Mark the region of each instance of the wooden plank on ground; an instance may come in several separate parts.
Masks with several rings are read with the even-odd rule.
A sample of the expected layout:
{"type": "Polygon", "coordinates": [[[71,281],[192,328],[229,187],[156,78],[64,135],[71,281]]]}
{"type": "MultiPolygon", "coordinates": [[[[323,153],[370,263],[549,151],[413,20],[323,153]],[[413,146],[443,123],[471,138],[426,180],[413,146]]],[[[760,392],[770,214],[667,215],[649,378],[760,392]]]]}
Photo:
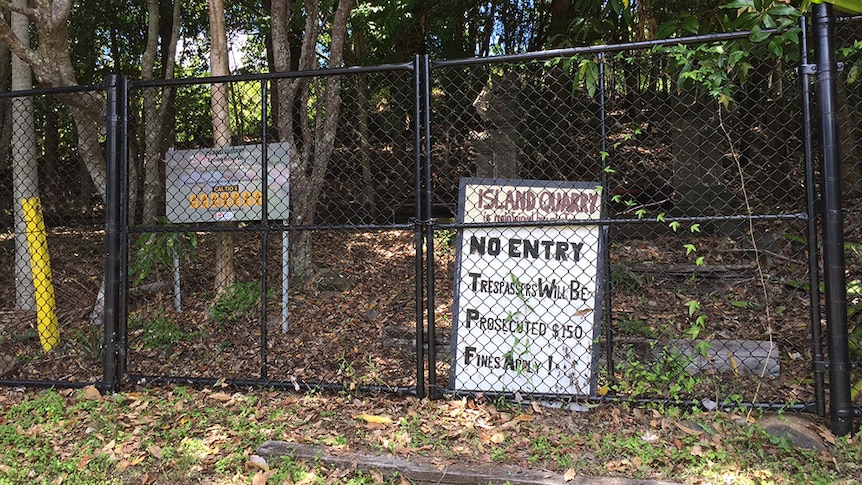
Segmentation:
{"type": "Polygon", "coordinates": [[[413,484],[429,484],[468,485],[486,484],[537,485],[662,485],[671,483],[651,480],[642,480],[606,477],[576,477],[566,482],[561,474],[524,469],[517,467],[499,464],[473,464],[435,461],[425,457],[413,457],[407,459],[392,455],[367,453],[354,451],[344,452],[321,446],[291,443],[282,441],[267,441],[257,450],[257,454],[269,461],[279,457],[289,456],[298,461],[313,463],[321,463],[329,467],[364,471],[377,470],[386,478],[390,478],[397,474],[406,478],[413,484]]]}

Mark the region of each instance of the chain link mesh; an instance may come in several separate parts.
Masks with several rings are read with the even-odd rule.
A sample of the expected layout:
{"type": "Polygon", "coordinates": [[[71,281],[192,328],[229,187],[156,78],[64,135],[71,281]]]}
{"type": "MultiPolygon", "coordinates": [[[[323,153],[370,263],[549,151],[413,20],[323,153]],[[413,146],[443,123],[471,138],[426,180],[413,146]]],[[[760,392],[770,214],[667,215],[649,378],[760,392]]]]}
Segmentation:
{"type": "MultiPolygon", "coordinates": [[[[805,226],[804,165],[798,85],[795,68],[756,60],[749,79],[723,104],[697,87],[681,87],[674,61],[668,54],[653,52],[623,52],[601,57],[494,63],[474,67],[440,66],[434,72],[438,94],[433,122],[435,197],[444,206],[458,203],[457,174],[502,179],[581,181],[599,184],[607,204],[603,215],[609,219],[607,261],[599,248],[586,244],[583,256],[601,269],[607,262],[607,275],[575,265],[561,278],[543,258],[523,259],[523,250],[528,238],[497,233],[515,266],[497,269],[463,254],[477,252],[472,229],[464,229],[460,273],[442,263],[457,260],[454,247],[440,247],[440,271],[459,280],[438,298],[444,308],[459,289],[471,306],[456,309],[457,332],[441,311],[437,325],[451,340],[451,354],[438,369],[457,390],[487,389],[524,395],[550,393],[692,400],[706,398],[733,402],[813,400],[811,389],[801,384],[809,379],[811,359],[805,226]],[[560,311],[538,306],[541,302],[571,299],[559,282],[585,278],[593,299],[587,306],[560,311]],[[586,310],[595,310],[580,328],[587,340],[577,346],[553,332],[580,320],[586,310]],[[556,361],[580,362],[581,377],[594,376],[593,386],[573,386],[569,368],[558,369],[556,361]],[[550,366],[539,387],[530,381],[544,366],[550,366]],[[552,289],[525,293],[532,283],[552,289]],[[519,369],[513,353],[529,370],[519,369]],[[601,366],[589,366],[601,354],[601,366]],[[607,290],[607,300],[594,298],[607,290]]],[[[561,235],[559,228],[525,228],[536,242],[585,242],[561,235]]]]}
{"type": "MultiPolygon", "coordinates": [[[[92,95],[96,101],[101,97],[99,92],[70,93],[57,90],[50,94],[0,98],[3,123],[0,138],[0,186],[4,195],[0,201],[0,378],[14,381],[93,382],[101,377],[101,351],[102,329],[98,300],[104,253],[104,202],[79,149],[78,135],[72,123],[72,114],[59,99],[92,95]]],[[[92,106],[94,110],[104,109],[103,101],[92,106]]]]}
{"type": "MultiPolygon", "coordinates": [[[[213,123],[194,109],[211,105],[211,88],[206,85],[190,85],[175,89],[177,111],[166,119],[176,135],[162,137],[151,149],[160,166],[156,195],[167,194],[164,213],[132,228],[138,239],[132,244],[128,371],[134,376],[181,376],[216,379],[263,379],[288,383],[323,382],[348,388],[366,385],[398,387],[415,384],[415,283],[413,222],[417,216],[415,204],[414,95],[412,70],[392,70],[339,76],[262,81],[245,79],[227,83],[230,136],[230,146],[214,149],[213,123]],[[226,254],[234,256],[235,276],[225,287],[216,285],[226,254]],[[311,265],[294,266],[288,284],[283,266],[310,249],[311,265]],[[267,153],[266,188],[262,184],[264,146],[267,153]],[[227,236],[233,236],[226,253],[217,250],[227,236]],[[327,123],[335,127],[334,138],[324,138],[327,123]],[[327,96],[335,89],[339,99],[336,105],[327,96]],[[268,225],[262,220],[266,204],[268,225]],[[325,154],[328,142],[335,148],[325,154]],[[294,102],[286,95],[297,92],[294,102]],[[337,108],[338,118],[328,118],[337,108]]],[[[135,93],[142,101],[144,118],[147,100],[168,99],[164,86],[150,86],[135,93]]],[[[146,127],[141,134],[156,132],[146,127]]]]}
{"type": "MultiPolygon", "coordinates": [[[[416,206],[417,166],[414,73],[408,67],[276,80],[242,76],[221,85],[142,83],[130,92],[127,187],[129,230],[125,363],[130,376],[235,379],[399,388],[417,384],[417,297],[433,298],[435,382],[453,390],[504,392],[518,395],[615,396],[627,398],[783,403],[813,401],[803,137],[799,81],[795,67],[752,57],[748,80],[720,102],[701,87],[682,85],[674,52],[652,50],[576,58],[435,64],[431,74],[430,153],[431,213],[416,206]],[[432,223],[434,267],[417,269],[417,231],[432,223]],[[422,295],[425,272],[432,272],[434,293],[422,295]],[[468,198],[481,215],[457,211],[468,198]],[[300,268],[285,286],[284,265],[300,268]],[[548,223],[525,222],[543,209],[548,223]],[[226,94],[224,104],[211,102],[215,91],[226,94]],[[222,124],[212,122],[214,109],[225,113],[222,124]],[[575,213],[578,224],[555,224],[575,213]]],[[[0,99],[4,129],[0,132],[2,201],[0,375],[3,379],[90,382],[99,379],[102,327],[97,312],[102,277],[104,204],[97,183],[100,164],[84,158],[64,93],[0,99]]],[[[858,45],[849,42],[838,49],[844,68],[839,84],[852,357],[858,361],[858,189],[858,45]]],[[[838,39],[857,39],[858,26],[842,25],[838,39]]]]}
{"type": "Polygon", "coordinates": [[[842,158],[842,186],[844,213],[845,262],[846,270],[849,342],[851,363],[856,364],[851,373],[851,379],[853,406],[862,407],[862,312],[862,293],[860,285],[862,278],[862,207],[862,147],[860,143],[860,109],[862,105],[862,45],[859,41],[862,27],[857,21],[838,24],[836,32],[837,61],[843,64],[843,69],[838,73],[837,82],[839,141],[839,152],[842,158]]]}

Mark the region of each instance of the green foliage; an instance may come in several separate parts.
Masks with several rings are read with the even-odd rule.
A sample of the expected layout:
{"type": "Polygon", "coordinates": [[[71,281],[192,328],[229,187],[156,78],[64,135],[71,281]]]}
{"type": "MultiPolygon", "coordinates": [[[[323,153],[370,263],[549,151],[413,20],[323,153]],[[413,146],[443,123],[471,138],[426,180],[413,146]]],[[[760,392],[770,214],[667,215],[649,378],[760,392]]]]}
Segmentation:
{"type": "Polygon", "coordinates": [[[434,232],[434,240],[436,246],[448,247],[452,247],[455,243],[457,235],[457,231],[454,229],[445,229],[443,230],[438,230],[434,232]]]}
{"type": "Polygon", "coordinates": [[[677,401],[689,396],[701,381],[698,376],[689,374],[684,368],[692,362],[690,358],[683,354],[663,348],[655,362],[648,362],[629,347],[626,357],[625,362],[621,364],[619,379],[611,387],[615,392],[633,399],[650,396],[661,395],[667,395],[677,401]]]}
{"type": "Polygon", "coordinates": [[[610,281],[613,288],[620,288],[631,291],[640,292],[644,290],[652,283],[653,279],[649,273],[645,272],[637,272],[627,269],[620,265],[612,264],[611,267],[610,281]]]}
{"type": "MultiPolygon", "coordinates": [[[[503,355],[507,362],[513,365],[518,376],[532,370],[523,368],[522,362],[524,357],[532,354],[531,347],[531,342],[529,338],[522,338],[515,336],[511,346],[503,355]]],[[[506,318],[507,322],[524,318],[526,313],[534,310],[523,290],[523,284],[519,281],[515,275],[510,273],[510,278],[516,289],[518,299],[521,302],[522,308],[514,310],[510,310],[506,318]]],[[[516,333],[522,332],[522,323],[519,322],[516,333]]]]}
{"type": "Polygon", "coordinates": [[[848,84],[854,84],[862,78],[862,40],[855,40],[852,45],[837,49],[837,60],[844,63],[848,84]]]}
{"type": "Polygon", "coordinates": [[[727,29],[734,30],[751,30],[750,40],[755,43],[762,42],[770,38],[772,34],[765,30],[777,28],[780,33],[796,27],[796,21],[802,13],[799,9],[787,3],[767,0],[734,0],[722,7],[728,10],[735,10],[736,17],[726,16],[727,29]]]}
{"type": "Polygon", "coordinates": [[[181,342],[190,340],[200,336],[203,330],[199,328],[195,329],[183,329],[171,321],[165,316],[163,311],[159,309],[155,318],[151,320],[147,321],[142,320],[140,316],[134,315],[130,322],[130,327],[134,329],[139,328],[143,329],[143,344],[144,348],[153,349],[161,349],[170,348],[181,342]]]}
{"type": "Polygon", "coordinates": [[[349,472],[315,460],[266,457],[269,473],[249,465],[249,456],[263,441],[301,435],[305,442],[347,447],[354,451],[381,449],[428,456],[430,461],[459,459],[516,465],[523,462],[551,472],[591,476],[609,473],[634,477],[660,477],[674,482],[709,481],[720,483],[853,483],[859,472],[860,440],[837,437],[829,451],[818,453],[792,446],[787,439],[770,436],[755,424],[740,421],[734,413],[690,411],[664,405],[645,410],[607,404],[575,417],[566,411],[549,409],[540,414],[498,400],[496,405],[451,401],[412,402],[369,396],[354,400],[324,394],[292,395],[268,390],[243,393],[219,388],[201,390],[178,386],[122,391],[103,396],[92,396],[85,389],[76,392],[49,390],[6,393],[0,407],[4,419],[0,421],[0,483],[138,483],[146,473],[158,472],[157,483],[249,483],[265,481],[275,483],[403,483],[400,477],[386,478],[376,470],[349,472]],[[375,408],[397,416],[397,424],[373,427],[350,416],[375,408]]]}
{"type": "MultiPolygon", "coordinates": [[[[209,101],[210,97],[209,86],[205,84],[179,85],[176,90],[175,103],[177,112],[184,115],[177,117],[175,129],[176,133],[175,138],[178,143],[192,143],[203,146],[211,145],[212,135],[212,115],[209,101]]],[[[178,73],[182,76],[203,76],[204,72],[197,72],[191,68],[185,67],[186,72],[178,73]]]]}
{"type": "MultiPolygon", "coordinates": [[[[684,334],[691,339],[694,340],[699,339],[701,332],[705,329],[707,317],[704,313],[697,314],[701,311],[701,305],[699,301],[693,300],[688,300],[685,304],[688,308],[688,313],[689,317],[695,317],[693,321],[691,321],[689,327],[684,330],[684,334]]],[[[707,357],[707,353],[711,346],[707,341],[702,340],[695,343],[695,347],[703,358],[707,357]]]]}
{"type": "Polygon", "coordinates": [[[84,355],[92,359],[97,359],[101,356],[102,350],[102,342],[101,327],[97,326],[89,325],[82,330],[71,328],[70,330],[72,334],[75,345],[84,355]]]}
{"type": "Polygon", "coordinates": [[[596,58],[591,58],[587,59],[582,59],[578,62],[574,86],[578,86],[583,85],[590,97],[594,96],[598,88],[599,74],[598,62],[596,58]]]}
{"type": "MultiPolygon", "coordinates": [[[[732,101],[734,92],[745,82],[751,70],[769,56],[777,58],[789,63],[794,61],[798,55],[798,33],[797,20],[801,14],[800,10],[784,2],[755,0],[735,0],[723,6],[726,13],[722,18],[722,28],[727,31],[747,30],[751,32],[749,39],[742,41],[730,41],[719,44],[701,44],[694,46],[680,45],[655,48],[656,52],[665,53],[675,63],[677,90],[701,89],[726,107],[732,101]]],[[[680,30],[692,33],[701,30],[692,16],[683,16],[668,23],[666,34],[680,30]]]]}
{"type": "Polygon", "coordinates": [[[646,323],[643,319],[637,318],[632,319],[627,319],[616,322],[616,325],[620,333],[624,335],[629,336],[648,338],[653,338],[656,336],[656,332],[654,328],[646,323]]]}
{"type": "MultiPolygon", "coordinates": [[[[158,232],[142,234],[135,243],[135,255],[129,269],[130,275],[133,275],[133,285],[138,285],[146,279],[155,268],[172,269],[174,253],[181,260],[194,253],[198,243],[196,235],[190,232],[158,232]]],[[[165,217],[159,217],[158,222],[165,226],[173,227],[165,217]]]]}
{"type": "Polygon", "coordinates": [[[679,90],[685,90],[697,87],[703,89],[711,97],[716,99],[726,106],[730,103],[734,91],[745,79],[753,66],[749,60],[749,52],[740,47],[728,52],[727,45],[713,45],[699,44],[695,46],[681,45],[669,47],[657,47],[655,51],[665,53],[675,63],[677,70],[677,77],[676,82],[679,90]]]}
{"type": "Polygon", "coordinates": [[[215,321],[223,323],[228,322],[234,322],[246,317],[252,312],[258,310],[261,302],[261,285],[257,282],[240,282],[229,288],[217,297],[209,310],[210,315],[215,321]]]}

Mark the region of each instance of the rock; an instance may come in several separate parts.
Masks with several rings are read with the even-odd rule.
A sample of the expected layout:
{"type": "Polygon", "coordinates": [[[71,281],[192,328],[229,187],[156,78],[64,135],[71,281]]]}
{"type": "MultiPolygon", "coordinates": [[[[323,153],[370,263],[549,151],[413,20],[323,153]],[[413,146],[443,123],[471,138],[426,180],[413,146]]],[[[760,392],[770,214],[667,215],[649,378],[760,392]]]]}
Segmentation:
{"type": "Polygon", "coordinates": [[[758,423],[769,435],[780,438],[788,438],[795,447],[811,449],[818,452],[827,450],[822,438],[816,430],[818,417],[800,414],[784,414],[780,415],[770,416],[763,419],[758,423]]]}
{"type": "Polygon", "coordinates": [[[315,283],[318,291],[329,291],[342,292],[351,289],[352,285],[347,279],[334,270],[326,269],[322,269],[316,274],[315,283]]]}
{"type": "Polygon", "coordinates": [[[0,377],[5,377],[13,373],[17,369],[18,363],[14,356],[5,354],[0,354],[0,377]]]}

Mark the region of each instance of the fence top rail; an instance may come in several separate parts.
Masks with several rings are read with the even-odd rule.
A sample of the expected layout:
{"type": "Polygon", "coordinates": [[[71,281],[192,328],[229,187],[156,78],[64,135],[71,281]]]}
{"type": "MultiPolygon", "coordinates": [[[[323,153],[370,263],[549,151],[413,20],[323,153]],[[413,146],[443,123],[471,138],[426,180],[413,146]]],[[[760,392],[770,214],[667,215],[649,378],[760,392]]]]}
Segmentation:
{"type": "Polygon", "coordinates": [[[854,16],[844,16],[836,17],[836,23],[850,23],[860,21],[862,21],[862,15],[858,15],[854,16]]]}
{"type": "Polygon", "coordinates": [[[85,92],[105,91],[108,86],[105,83],[94,85],[85,85],[58,87],[41,88],[25,90],[7,91],[0,92],[0,99],[4,99],[22,97],[30,97],[48,95],[52,95],[85,92]]]}
{"type": "MultiPolygon", "coordinates": [[[[605,54],[625,51],[642,50],[660,46],[686,45],[719,42],[748,38],[751,31],[734,32],[708,34],[695,36],[613,44],[606,44],[551,50],[536,52],[489,57],[478,57],[456,60],[432,61],[432,68],[439,67],[456,67],[480,64],[486,64],[490,62],[514,62],[544,60],[562,57],[569,57],[592,54],[605,54]]],[[[778,29],[764,29],[763,32],[775,33],[778,29]]]]}
{"type": "Polygon", "coordinates": [[[210,77],[201,77],[149,80],[129,80],[130,88],[160,87],[185,85],[210,84],[228,82],[240,82],[320,77],[346,75],[353,75],[365,73],[397,71],[411,71],[415,68],[412,61],[407,63],[370,66],[358,66],[298,71],[286,71],[267,73],[260,73],[240,75],[233,75],[210,77]]]}

